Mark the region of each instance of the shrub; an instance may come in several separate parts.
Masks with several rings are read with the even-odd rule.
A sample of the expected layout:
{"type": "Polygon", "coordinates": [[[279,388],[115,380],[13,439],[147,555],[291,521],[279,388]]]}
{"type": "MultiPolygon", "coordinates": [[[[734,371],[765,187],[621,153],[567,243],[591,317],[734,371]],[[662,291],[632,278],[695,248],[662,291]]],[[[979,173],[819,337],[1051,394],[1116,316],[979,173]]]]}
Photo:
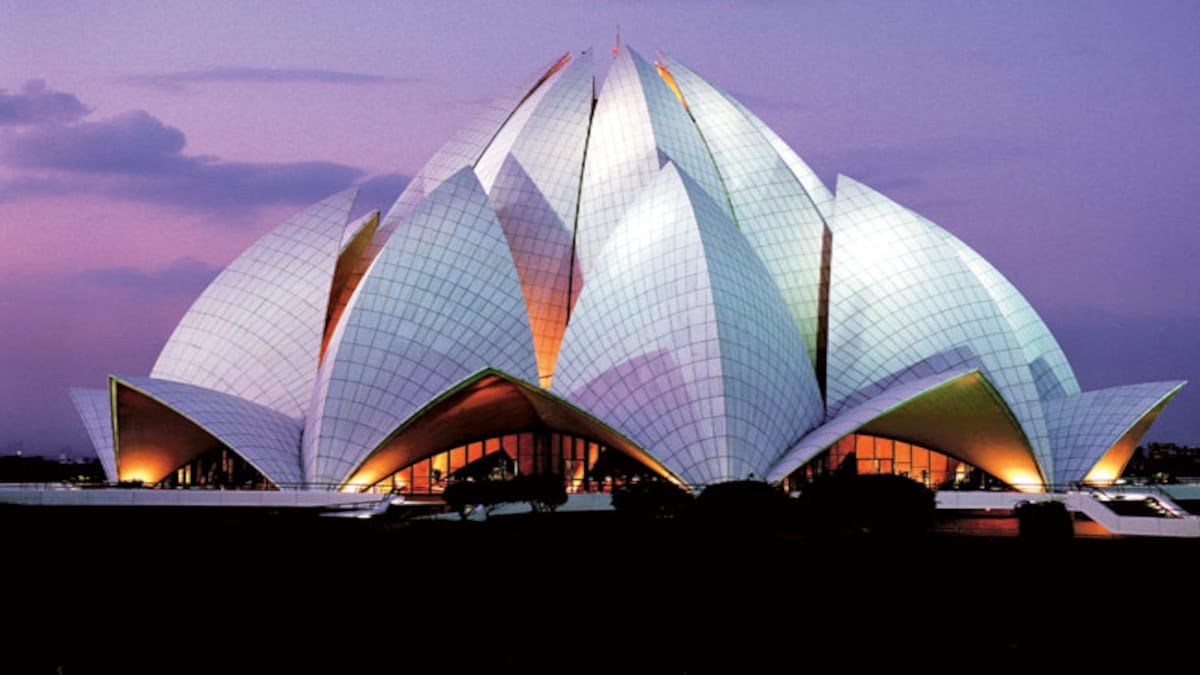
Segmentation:
{"type": "Polygon", "coordinates": [[[658,480],[644,480],[619,486],[612,491],[612,506],[618,512],[636,517],[648,518],[677,516],[687,509],[693,502],[692,496],[681,488],[669,482],[658,480]]]}
{"type": "Polygon", "coordinates": [[[553,511],[559,506],[566,502],[566,492],[562,479],[553,474],[519,476],[507,481],[459,481],[448,485],[441,497],[464,520],[476,506],[482,507],[487,517],[500,503],[527,502],[535,512],[553,511]]]}
{"type": "Polygon", "coordinates": [[[742,526],[760,527],[778,525],[786,516],[789,505],[789,498],[783,491],[763,481],[751,480],[740,480],[709,485],[696,498],[692,511],[699,519],[712,522],[736,523],[742,526]]]}
{"type": "Polygon", "coordinates": [[[1070,514],[1062,502],[1051,500],[1031,502],[1023,502],[1016,507],[1015,514],[1018,520],[1019,536],[1023,539],[1034,541],[1060,541],[1073,538],[1074,530],[1070,514]]]}
{"type": "Polygon", "coordinates": [[[486,500],[485,493],[488,483],[472,481],[457,481],[448,485],[443,492],[442,497],[451,510],[459,514],[460,518],[466,519],[475,506],[484,504],[486,500]]]}
{"type": "Polygon", "coordinates": [[[522,501],[530,504],[531,508],[534,512],[552,512],[567,501],[566,489],[562,477],[552,474],[519,475],[511,480],[499,483],[505,487],[500,490],[501,502],[515,502],[522,501]]]}
{"type": "Polygon", "coordinates": [[[932,523],[936,507],[936,495],[923,485],[906,477],[886,474],[848,475],[836,476],[815,482],[803,491],[796,502],[802,526],[815,533],[870,534],[888,536],[910,536],[928,530],[932,523]]]}

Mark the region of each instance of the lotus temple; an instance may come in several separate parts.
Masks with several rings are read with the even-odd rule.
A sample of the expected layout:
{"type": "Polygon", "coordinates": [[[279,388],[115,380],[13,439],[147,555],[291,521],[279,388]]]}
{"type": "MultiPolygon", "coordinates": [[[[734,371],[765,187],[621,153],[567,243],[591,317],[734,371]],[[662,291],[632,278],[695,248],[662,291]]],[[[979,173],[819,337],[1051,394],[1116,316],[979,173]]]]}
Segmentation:
{"type": "Polygon", "coordinates": [[[651,60],[623,47],[608,66],[587,52],[566,54],[491,106],[438,151],[389,209],[353,219],[355,189],[332,195],[280,224],[231,263],[198,298],[171,334],[149,375],[112,375],[102,386],[69,391],[111,481],[157,488],[220,487],[252,492],[436,496],[453,480],[545,473],[561,476],[572,494],[604,493],[621,481],[657,477],[694,491],[725,480],[761,479],[788,490],[852,462],[859,473],[902,474],[948,494],[1061,494],[1073,487],[1113,485],[1151,423],[1184,382],[1153,382],[1082,392],[1063,351],[1033,308],[993,266],[949,232],[863,183],[841,175],[831,187],[745,106],[670,55],[651,60]],[[600,87],[595,65],[609,68],[600,87]]]}

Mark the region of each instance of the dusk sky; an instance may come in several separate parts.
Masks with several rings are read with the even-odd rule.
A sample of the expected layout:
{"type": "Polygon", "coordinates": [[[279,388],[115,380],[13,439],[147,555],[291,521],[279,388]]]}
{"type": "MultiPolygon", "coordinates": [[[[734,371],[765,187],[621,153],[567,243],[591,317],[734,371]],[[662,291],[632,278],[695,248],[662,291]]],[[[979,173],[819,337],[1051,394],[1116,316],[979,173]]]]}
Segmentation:
{"type": "Polygon", "coordinates": [[[494,97],[529,79],[564,52],[594,48],[602,79],[618,23],[623,41],[651,59],[656,49],[673,55],[739,99],[785,139],[832,186],[838,172],[861,180],[953,232],[995,265],[1025,295],[1057,336],[1084,389],[1171,379],[1192,380],[1160,417],[1145,440],[1200,445],[1200,101],[1200,2],[967,2],[408,2],[76,2],[0,0],[0,452],[90,455],[90,444],[65,392],[68,386],[104,387],[107,374],[146,375],[175,323],[215,274],[253,241],[298,209],[355,183],[366,183],[364,208],[385,208],[438,147],[494,97]]]}

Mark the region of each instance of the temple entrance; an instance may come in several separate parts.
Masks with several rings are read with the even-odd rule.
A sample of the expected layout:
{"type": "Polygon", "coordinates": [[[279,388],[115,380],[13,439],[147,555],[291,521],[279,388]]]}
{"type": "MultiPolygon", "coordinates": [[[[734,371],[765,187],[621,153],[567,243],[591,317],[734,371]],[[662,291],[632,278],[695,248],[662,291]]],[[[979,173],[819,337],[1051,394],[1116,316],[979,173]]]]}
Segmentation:
{"type": "Polygon", "coordinates": [[[345,491],[375,491],[414,495],[439,495],[451,480],[503,479],[523,475],[560,475],[569,492],[607,491],[620,482],[653,476],[682,485],[681,481],[656,459],[620,433],[580,409],[541,388],[488,368],[467,378],[398,425],[388,437],[376,446],[338,488],[345,491]],[[491,459],[495,464],[475,464],[501,452],[506,459],[491,459]]]}
{"type": "Polygon", "coordinates": [[[1005,483],[975,466],[949,455],[918,445],[884,437],[864,434],[851,434],[843,438],[786,478],[783,484],[790,490],[799,490],[812,481],[836,473],[875,474],[888,474],[908,477],[934,490],[965,489],[969,490],[1010,489],[1005,483]]]}
{"type": "Polygon", "coordinates": [[[562,477],[568,493],[609,492],[616,486],[632,481],[659,478],[656,471],[616,449],[583,437],[544,429],[490,437],[438,452],[402,468],[371,485],[363,486],[367,491],[421,496],[440,495],[450,483],[462,480],[508,480],[519,475],[554,475],[562,477]]]}

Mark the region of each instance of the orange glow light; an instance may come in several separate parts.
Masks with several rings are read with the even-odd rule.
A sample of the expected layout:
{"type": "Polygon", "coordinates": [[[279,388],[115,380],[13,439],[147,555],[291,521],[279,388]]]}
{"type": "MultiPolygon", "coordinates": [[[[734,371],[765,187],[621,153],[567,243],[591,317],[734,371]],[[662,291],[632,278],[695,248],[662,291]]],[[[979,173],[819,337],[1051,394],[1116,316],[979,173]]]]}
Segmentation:
{"type": "Polygon", "coordinates": [[[662,78],[675,94],[678,99],[685,109],[688,109],[688,105],[682,93],[672,75],[664,64],[657,62],[655,66],[659,74],[662,78]]]}
{"type": "Polygon", "coordinates": [[[369,246],[380,224],[380,213],[376,210],[367,224],[355,235],[336,261],[327,310],[325,327],[318,360],[323,360],[335,327],[348,304],[349,299],[361,281],[373,257],[369,246]]]}
{"type": "Polygon", "coordinates": [[[1045,492],[1045,486],[1040,476],[1030,473],[1017,470],[1005,471],[997,473],[997,477],[1020,492],[1030,493],[1045,492]]]}
{"type": "Polygon", "coordinates": [[[121,467],[119,479],[122,481],[139,481],[145,484],[154,484],[157,480],[157,474],[156,467],[144,465],[139,463],[126,462],[121,467]]]}
{"type": "Polygon", "coordinates": [[[1122,473],[1134,453],[1139,442],[1171,396],[1167,396],[1146,413],[1119,438],[1084,477],[1084,483],[1102,486],[1111,485],[1122,473]]]}

